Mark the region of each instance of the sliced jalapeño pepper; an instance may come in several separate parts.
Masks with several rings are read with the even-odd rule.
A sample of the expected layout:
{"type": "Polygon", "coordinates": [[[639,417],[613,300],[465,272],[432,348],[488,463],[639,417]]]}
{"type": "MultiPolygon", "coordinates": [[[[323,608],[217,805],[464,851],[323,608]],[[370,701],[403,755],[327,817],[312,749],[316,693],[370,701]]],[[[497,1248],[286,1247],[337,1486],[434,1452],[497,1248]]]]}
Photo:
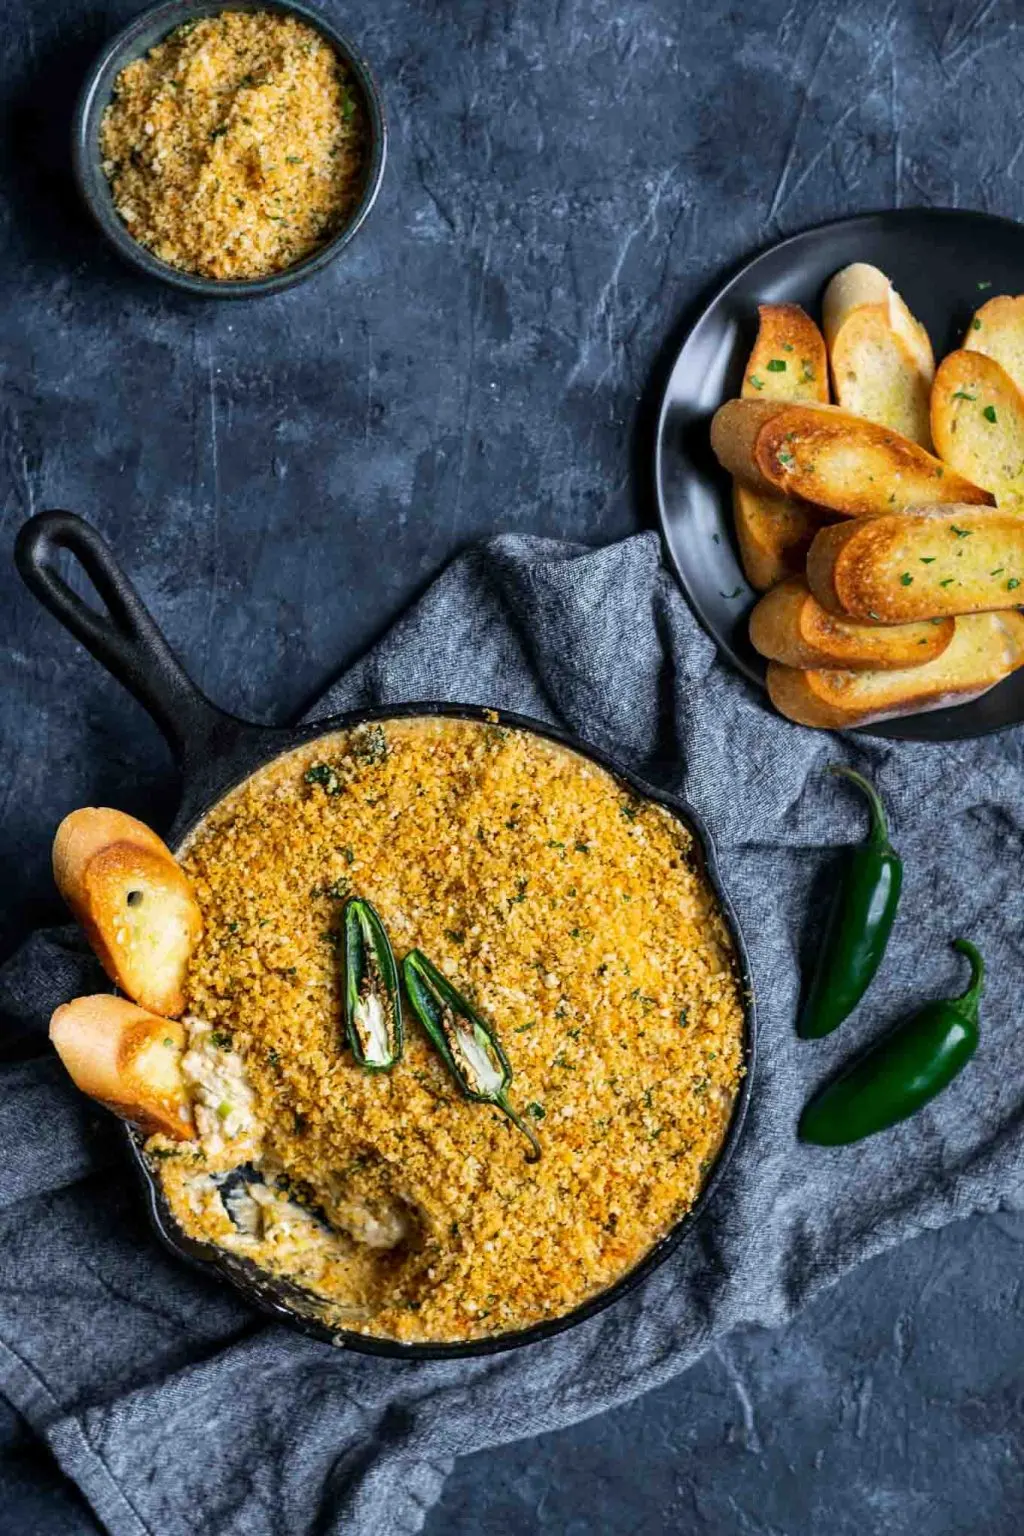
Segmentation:
{"type": "Polygon", "coordinates": [[[399,1061],[403,1049],[403,1029],[398,972],[392,948],[381,919],[371,904],[365,900],[354,898],[348,901],[344,910],[345,985],[344,1000],[346,1035],[355,1060],[368,1071],[387,1071],[399,1061]]]}
{"type": "Polygon", "coordinates": [[[512,1068],[496,1035],[449,982],[418,949],[405,956],[402,968],[407,993],[416,1015],[467,1099],[492,1104],[499,1108],[529,1141],[531,1150],[527,1155],[527,1161],[536,1162],[542,1153],[539,1141],[529,1124],[513,1110],[508,1101],[507,1092],[513,1076],[512,1068]]]}
{"type": "Polygon", "coordinates": [[[974,944],[959,938],[953,944],[971,963],[971,982],[962,997],[929,1002],[890,1032],[823,1089],[805,1108],[798,1131],[802,1140],[826,1146],[847,1144],[888,1128],[916,1112],[950,1084],[971,1057],[979,1043],[978,1011],[984,983],[984,963],[974,944]]]}
{"type": "Polygon", "coordinates": [[[833,1032],[856,1007],[877,972],[890,937],[902,886],[902,862],[889,842],[884,806],[874,787],[858,773],[842,765],[830,765],[829,772],[848,778],[868,797],[872,823],[867,843],[849,850],[845,870],[834,897],[810,985],[798,1022],[798,1033],[804,1038],[819,1038],[833,1032]]]}

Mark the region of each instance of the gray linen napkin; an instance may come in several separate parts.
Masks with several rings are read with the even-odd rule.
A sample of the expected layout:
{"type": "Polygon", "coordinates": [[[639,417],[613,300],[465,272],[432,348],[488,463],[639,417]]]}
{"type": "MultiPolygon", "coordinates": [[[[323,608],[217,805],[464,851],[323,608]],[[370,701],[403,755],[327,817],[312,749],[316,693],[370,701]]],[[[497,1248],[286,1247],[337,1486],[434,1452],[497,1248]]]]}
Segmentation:
{"type": "MultiPolygon", "coordinates": [[[[1016,1012],[1024,914],[1019,874],[1024,805],[1024,767],[1019,733],[939,747],[824,737],[774,718],[751,689],[719,661],[660,562],[658,539],[647,533],[597,552],[535,539],[501,538],[457,561],[377,648],[328,691],[316,714],[375,701],[437,698],[497,704],[563,722],[659,783],[685,793],[708,821],[750,949],[760,1014],[760,1052],[747,1131],[711,1208],[675,1256],[636,1293],[559,1339],[484,1361],[410,1364],[350,1356],[262,1321],[225,1290],[169,1259],[150,1238],[107,1116],[76,1094],[50,1054],[5,1069],[0,1124],[0,1381],[116,1536],[191,1536],[200,1529],[228,1536],[417,1532],[456,1455],[568,1423],[646,1391],[686,1367],[719,1336],[743,1323],[776,1324],[850,1266],[909,1235],[974,1211],[1020,1206],[1024,1139],[1016,1012]],[[793,1128],[809,1088],[916,1000],[961,987],[965,970],[947,945],[960,932],[977,940],[991,967],[980,1054],[952,1089],[912,1122],[857,1147],[836,1151],[799,1147],[793,1128]],[[827,1043],[800,1044],[792,1032],[800,952],[819,915],[835,844],[858,840],[866,825],[860,798],[819,771],[837,756],[868,770],[885,794],[907,870],[902,909],[883,973],[858,1015],[827,1043]]],[[[93,965],[70,929],[36,936],[0,974],[0,1011],[21,1030],[44,1026],[52,1006],[95,983],[93,965]]]]}

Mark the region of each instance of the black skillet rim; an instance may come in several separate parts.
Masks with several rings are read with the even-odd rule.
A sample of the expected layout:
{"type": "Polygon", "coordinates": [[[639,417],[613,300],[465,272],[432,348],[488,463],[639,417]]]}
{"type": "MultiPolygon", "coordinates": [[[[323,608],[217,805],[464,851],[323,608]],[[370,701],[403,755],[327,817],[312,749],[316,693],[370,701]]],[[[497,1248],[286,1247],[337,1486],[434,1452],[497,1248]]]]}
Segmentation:
{"type": "Polygon", "coordinates": [[[191,1239],[177,1229],[160,1189],[158,1178],[145,1160],[139,1135],[124,1127],[135,1173],[142,1185],[150,1221],[161,1243],[177,1258],[232,1285],[251,1305],[309,1337],[355,1353],[407,1360],[474,1358],[502,1353],[551,1338],[591,1318],[636,1288],[671,1256],[708,1207],[739,1142],[745,1124],[754,1077],[756,1038],[756,1014],[749,960],[733,906],[721,882],[714,845],[700,815],[683,799],[651,785],[605,753],[560,727],[510,711],[486,706],[430,701],[366,707],[321,719],[293,731],[282,731],[280,747],[218,788],[212,800],[171,833],[176,851],[209,812],[244,781],[277,759],[318,738],[368,723],[419,717],[463,719],[482,724],[498,724],[542,736],[598,764],[644,799],[663,806],[693,832],[700,854],[701,870],[716,894],[733,944],[737,974],[744,998],[744,1071],[726,1134],[695,1203],[629,1272],[609,1287],[560,1317],[484,1339],[447,1343],[404,1343],[328,1327],[314,1316],[297,1311],[306,1294],[289,1282],[268,1275],[247,1261],[191,1239]]]}

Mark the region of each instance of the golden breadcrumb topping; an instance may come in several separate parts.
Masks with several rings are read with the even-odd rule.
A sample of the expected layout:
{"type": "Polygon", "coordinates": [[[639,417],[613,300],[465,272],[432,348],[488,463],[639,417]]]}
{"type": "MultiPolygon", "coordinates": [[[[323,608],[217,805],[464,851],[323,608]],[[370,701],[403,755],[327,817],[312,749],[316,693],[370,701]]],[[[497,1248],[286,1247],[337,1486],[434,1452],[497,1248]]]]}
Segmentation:
{"type": "Polygon", "coordinates": [[[233,1222],[212,1176],[232,1166],[232,1154],[210,1158],[199,1147],[152,1143],[171,1206],[183,1228],[296,1278],[327,1302],[327,1321],[399,1340],[459,1341],[516,1329],[565,1313],[629,1271],[692,1205],[726,1131],[742,1073],[744,1011],[729,935],[684,825],[581,756],[527,732],[472,722],[425,719],[377,724],[319,739],[259,772],[221,803],[193,835],[182,856],[205,920],[187,987],[189,1011],[243,1058],[264,1140],[255,1158],[274,1188],[292,1196],[285,1242],[280,1220],[233,1222]],[[544,1154],[531,1165],[523,1138],[494,1107],[466,1100],[407,1005],[405,1055],[391,1071],[372,1073],[358,1067],[344,1042],[338,925],[347,895],[366,897],[383,918],[398,959],[419,947],[495,1028],[512,1064],[511,1104],[534,1123],[544,1154]]]}
{"type": "Polygon", "coordinates": [[[361,193],[366,130],[364,109],[341,61],[328,42],[310,25],[280,14],[229,12],[183,25],[120,72],[100,129],[103,164],[119,214],[134,237],[169,265],[216,279],[251,279],[275,273],[308,256],[344,223],[361,193]]]}

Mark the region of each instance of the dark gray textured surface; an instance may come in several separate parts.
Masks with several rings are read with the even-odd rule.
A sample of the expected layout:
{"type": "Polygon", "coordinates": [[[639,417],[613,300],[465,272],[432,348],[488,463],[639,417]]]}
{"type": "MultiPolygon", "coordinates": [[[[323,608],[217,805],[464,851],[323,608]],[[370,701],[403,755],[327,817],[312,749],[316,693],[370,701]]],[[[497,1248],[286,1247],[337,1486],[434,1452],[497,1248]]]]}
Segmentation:
{"type": "MultiPolygon", "coordinates": [[[[377,67],[393,117],[393,161],[375,217],[346,260],[311,286],[254,307],[203,307],[142,282],[109,258],[70,201],[64,131],[71,96],[90,53],[136,6],[8,0],[2,33],[2,469],[4,540],[31,509],[60,503],[86,513],[108,534],[191,668],[214,696],[259,716],[288,711],[369,639],[458,547],[480,534],[513,528],[605,542],[647,515],[636,407],[663,345],[710,282],[756,244],[824,217],[900,202],[961,203],[1015,215],[1024,209],[1017,181],[1018,34],[1013,3],[688,6],[672,0],[425,4],[401,0],[330,6],[377,67]]],[[[592,1530],[1017,1532],[1021,1527],[1019,1218],[999,1217],[952,1228],[871,1264],[782,1334],[745,1337],[670,1388],[596,1423],[460,1466],[429,1529],[584,1532],[592,1530]]],[[[149,813],[174,793],[164,752],[147,721],[0,569],[5,651],[0,758],[0,843],[9,931],[24,925],[49,897],[45,852],[55,820],[72,805],[99,799],[149,813]]],[[[0,1521],[12,1532],[76,1530],[72,1502],[54,1503],[47,1468],[21,1456],[0,1521]]]]}

